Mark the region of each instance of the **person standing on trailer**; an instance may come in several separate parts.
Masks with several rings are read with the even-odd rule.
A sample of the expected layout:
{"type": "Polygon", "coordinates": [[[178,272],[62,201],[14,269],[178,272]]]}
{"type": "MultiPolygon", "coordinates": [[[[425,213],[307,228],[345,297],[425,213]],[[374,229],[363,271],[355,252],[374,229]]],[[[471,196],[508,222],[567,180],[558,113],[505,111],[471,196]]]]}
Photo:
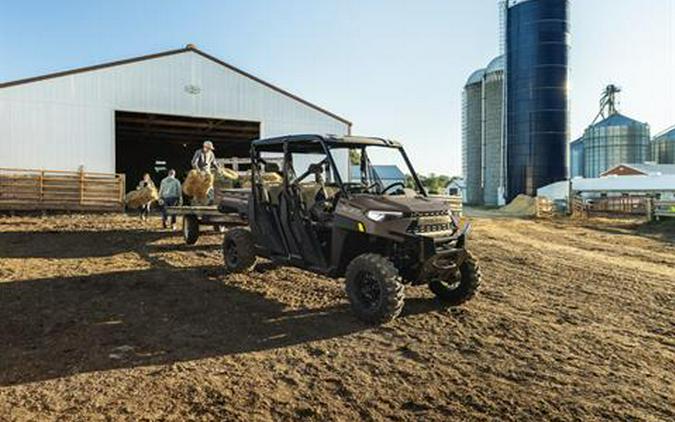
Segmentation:
{"type": "Polygon", "coordinates": [[[203,143],[202,148],[198,149],[194,154],[191,162],[193,169],[210,173],[213,166],[217,166],[214,151],[215,149],[212,142],[207,140],[203,143]]]}
{"type": "MultiPolygon", "coordinates": [[[[196,151],[191,162],[193,169],[206,173],[211,174],[212,167],[220,168],[220,166],[216,159],[214,152],[215,148],[211,141],[208,140],[203,142],[202,148],[196,151]]],[[[211,186],[208,191],[207,195],[209,204],[214,198],[214,193],[213,186],[211,186]]]]}
{"type": "MultiPolygon", "coordinates": [[[[161,205],[162,221],[162,225],[166,230],[168,220],[167,207],[179,205],[182,203],[182,189],[180,181],[175,177],[176,173],[175,169],[170,169],[167,176],[161,182],[159,192],[159,204],[161,205]]],[[[171,226],[172,230],[176,230],[176,215],[171,215],[171,226]]]]}

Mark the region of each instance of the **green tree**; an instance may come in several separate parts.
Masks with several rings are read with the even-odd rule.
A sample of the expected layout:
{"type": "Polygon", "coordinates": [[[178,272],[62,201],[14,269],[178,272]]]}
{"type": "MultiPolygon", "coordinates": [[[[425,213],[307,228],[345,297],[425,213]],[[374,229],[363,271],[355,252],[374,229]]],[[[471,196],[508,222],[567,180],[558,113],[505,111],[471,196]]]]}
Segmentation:
{"type": "MultiPolygon", "coordinates": [[[[445,175],[436,175],[435,173],[431,173],[427,176],[419,176],[422,184],[429,194],[444,194],[447,188],[451,181],[456,178],[445,175]]],[[[406,175],[406,184],[410,183],[411,187],[413,184],[412,177],[406,175]]]]}

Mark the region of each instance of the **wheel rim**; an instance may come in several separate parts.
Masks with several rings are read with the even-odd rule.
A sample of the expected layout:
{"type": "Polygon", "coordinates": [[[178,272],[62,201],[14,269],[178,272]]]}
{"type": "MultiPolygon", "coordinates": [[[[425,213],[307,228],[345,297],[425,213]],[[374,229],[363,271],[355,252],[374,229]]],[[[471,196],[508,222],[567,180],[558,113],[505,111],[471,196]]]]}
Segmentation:
{"type": "Polygon", "coordinates": [[[226,249],[226,255],[228,263],[228,265],[232,267],[236,267],[238,265],[239,261],[238,251],[234,242],[228,242],[226,249]]]}
{"type": "Polygon", "coordinates": [[[357,293],[359,301],[367,308],[370,309],[376,308],[379,302],[381,295],[381,290],[380,285],[376,278],[370,272],[362,272],[357,279],[357,293]]]}
{"type": "Polygon", "coordinates": [[[459,270],[454,273],[454,278],[446,280],[440,279],[436,279],[432,281],[438,283],[446,289],[446,290],[451,291],[455,290],[459,288],[461,284],[461,280],[462,274],[459,270]]]}

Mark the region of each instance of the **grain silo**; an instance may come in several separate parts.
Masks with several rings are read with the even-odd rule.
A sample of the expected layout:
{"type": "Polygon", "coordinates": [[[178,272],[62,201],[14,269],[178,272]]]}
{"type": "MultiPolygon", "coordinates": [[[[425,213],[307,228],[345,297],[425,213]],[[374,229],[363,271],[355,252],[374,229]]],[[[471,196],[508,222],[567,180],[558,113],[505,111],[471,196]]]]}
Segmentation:
{"type": "Polygon", "coordinates": [[[658,164],[675,164],[675,125],[673,127],[655,136],[651,143],[651,156],[650,160],[655,162],[658,164]]]}
{"type": "Polygon", "coordinates": [[[486,69],[483,82],[483,204],[495,206],[502,204],[500,198],[503,194],[500,189],[503,185],[503,137],[504,69],[503,55],[493,59],[486,69]]]}
{"type": "Polygon", "coordinates": [[[586,129],[583,139],[584,159],[584,176],[590,178],[596,178],[608,169],[622,163],[643,163],[649,159],[649,148],[650,132],[648,124],[637,121],[616,112],[599,122],[592,125],[586,129]]]}
{"type": "Polygon", "coordinates": [[[482,130],[483,84],[484,68],[474,72],[469,78],[464,88],[463,97],[463,172],[466,185],[466,195],[464,202],[470,204],[481,204],[483,199],[482,188],[482,141],[483,135],[482,130]]]}
{"type": "Polygon", "coordinates": [[[568,100],[569,0],[526,0],[506,2],[506,21],[507,145],[507,201],[520,194],[536,195],[537,188],[566,179],[567,174],[568,112],[568,100]]]}
{"type": "Polygon", "coordinates": [[[584,177],[584,139],[583,137],[573,141],[570,145],[570,178],[580,177],[584,177]]]}

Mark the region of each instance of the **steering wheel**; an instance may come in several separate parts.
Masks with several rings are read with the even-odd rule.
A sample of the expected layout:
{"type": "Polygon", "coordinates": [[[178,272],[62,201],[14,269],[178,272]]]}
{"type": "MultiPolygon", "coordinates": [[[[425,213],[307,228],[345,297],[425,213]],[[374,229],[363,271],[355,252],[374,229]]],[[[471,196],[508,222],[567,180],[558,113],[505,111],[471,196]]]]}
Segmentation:
{"type": "Polygon", "coordinates": [[[369,189],[367,186],[360,182],[343,182],[343,187],[349,192],[361,193],[369,189]]]}
{"type": "Polygon", "coordinates": [[[403,189],[405,189],[405,184],[402,182],[394,182],[383,189],[381,193],[383,194],[390,190],[392,188],[396,186],[400,186],[403,189]]]}

